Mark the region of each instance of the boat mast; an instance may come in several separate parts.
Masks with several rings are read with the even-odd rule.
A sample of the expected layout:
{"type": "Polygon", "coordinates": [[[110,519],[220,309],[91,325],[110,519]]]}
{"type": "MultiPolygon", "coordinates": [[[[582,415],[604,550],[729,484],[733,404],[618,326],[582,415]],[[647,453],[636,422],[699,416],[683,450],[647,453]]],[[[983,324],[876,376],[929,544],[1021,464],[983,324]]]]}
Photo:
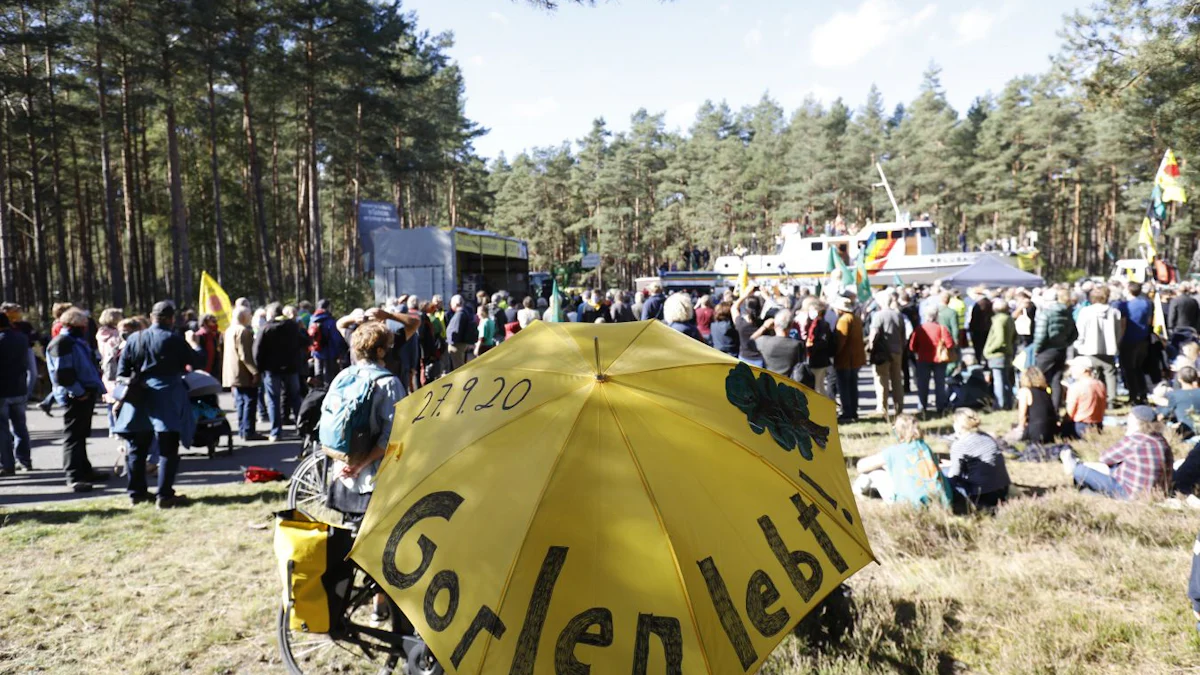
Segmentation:
{"type": "Polygon", "coordinates": [[[880,163],[876,161],[875,165],[883,183],[875,184],[872,187],[877,187],[881,186],[885,188],[891,204],[893,208],[895,216],[895,222],[899,223],[901,220],[901,216],[899,208],[884,172],[880,163]]]}

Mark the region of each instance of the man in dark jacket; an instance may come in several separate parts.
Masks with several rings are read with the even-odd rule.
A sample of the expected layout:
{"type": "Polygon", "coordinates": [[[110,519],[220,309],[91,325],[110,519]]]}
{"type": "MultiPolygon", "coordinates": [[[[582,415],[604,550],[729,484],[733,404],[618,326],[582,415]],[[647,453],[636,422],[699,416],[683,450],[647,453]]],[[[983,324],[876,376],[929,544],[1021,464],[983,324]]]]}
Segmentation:
{"type": "Polygon", "coordinates": [[[87,456],[86,443],[91,433],[94,406],[100,392],[104,390],[95,353],[86,340],[87,316],[81,309],[70,308],[60,318],[63,329],[47,348],[47,363],[53,388],[53,394],[58,403],[65,407],[64,422],[63,463],[68,485],[76,492],[90,492],[93,483],[108,480],[108,474],[94,470],[87,456]]]}
{"type": "Polygon", "coordinates": [[[125,401],[117,412],[112,431],[129,442],[126,463],[128,481],[127,494],[133,505],[155,501],[158,508],[163,509],[184,506],[188,503],[187,497],[174,491],[174,485],[180,464],[179,447],[192,445],[195,426],[184,377],[188,369],[198,366],[198,356],[173,329],[176,311],[172,301],[160,301],[153,306],[148,327],[132,335],[122,352],[118,367],[118,377],[123,378],[139,377],[144,391],[140,397],[125,401]],[[147,489],[146,464],[151,448],[156,442],[161,457],[157,474],[157,491],[153,496],[147,489]]]}
{"type": "Polygon", "coordinates": [[[1195,287],[1190,283],[1185,283],[1179,287],[1178,294],[1170,301],[1167,311],[1167,326],[1172,331],[1177,331],[1186,328],[1190,328],[1200,334],[1200,304],[1194,295],[1195,287]]]}
{"type": "Polygon", "coordinates": [[[309,323],[308,334],[312,342],[310,349],[315,363],[314,375],[327,385],[333,381],[340,369],[340,363],[343,357],[348,351],[348,345],[338,329],[331,311],[331,302],[327,299],[320,299],[317,304],[317,308],[309,323]]]}
{"type": "Polygon", "coordinates": [[[254,346],[254,359],[263,375],[271,442],[278,441],[281,435],[284,417],[284,396],[298,404],[300,393],[296,354],[305,348],[305,341],[298,323],[281,315],[281,303],[273,302],[266,307],[268,323],[257,337],[254,346]]]}
{"type": "Polygon", "coordinates": [[[452,314],[447,326],[447,333],[451,364],[451,370],[459,368],[466,363],[475,343],[478,339],[478,329],[473,309],[464,305],[462,295],[456,295],[451,298],[450,307],[452,314]]]}
{"type": "Polygon", "coordinates": [[[653,283],[648,288],[650,295],[646,300],[642,307],[641,320],[663,320],[663,311],[665,300],[663,294],[661,285],[658,283],[653,283]]]}
{"type": "Polygon", "coordinates": [[[24,470],[32,470],[31,445],[25,414],[29,391],[30,373],[33,358],[29,341],[25,334],[13,327],[7,315],[0,313],[0,476],[14,475],[18,461],[24,470]]]}
{"type": "Polygon", "coordinates": [[[1056,301],[1044,307],[1036,313],[1034,336],[1032,346],[1036,366],[1042,371],[1051,387],[1051,395],[1056,414],[1063,404],[1062,380],[1064,373],[1067,348],[1078,339],[1078,331],[1069,306],[1070,292],[1061,288],[1056,295],[1056,301]]]}
{"type": "Polygon", "coordinates": [[[632,322],[637,320],[628,301],[628,297],[623,293],[618,293],[610,308],[611,320],[616,323],[625,322],[632,322]]]}

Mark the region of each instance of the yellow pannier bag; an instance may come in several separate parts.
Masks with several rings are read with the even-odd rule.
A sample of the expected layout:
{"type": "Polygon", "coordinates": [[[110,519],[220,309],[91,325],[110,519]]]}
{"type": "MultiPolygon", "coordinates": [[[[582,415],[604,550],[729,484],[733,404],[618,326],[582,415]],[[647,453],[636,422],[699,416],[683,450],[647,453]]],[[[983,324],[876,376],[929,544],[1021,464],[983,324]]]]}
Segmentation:
{"type": "Polygon", "coordinates": [[[346,559],[352,544],[352,535],[349,529],[318,521],[299,509],[276,512],[274,545],[283,584],[283,600],[285,608],[291,606],[290,629],[314,633],[329,633],[334,619],[340,615],[353,571],[352,563],[346,559]]]}

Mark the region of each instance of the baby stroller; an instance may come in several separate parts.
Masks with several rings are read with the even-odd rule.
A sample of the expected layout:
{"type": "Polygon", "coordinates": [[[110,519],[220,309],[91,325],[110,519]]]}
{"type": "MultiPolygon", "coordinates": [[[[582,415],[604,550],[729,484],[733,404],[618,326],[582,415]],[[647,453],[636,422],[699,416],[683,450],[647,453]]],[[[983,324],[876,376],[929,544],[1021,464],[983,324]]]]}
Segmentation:
{"type": "Polygon", "coordinates": [[[233,430],[219,406],[220,382],[213,376],[203,371],[192,371],[185,376],[192,413],[196,423],[195,433],[190,448],[207,448],[208,458],[213,458],[222,436],[227,438],[226,450],[231,456],[233,452],[233,430]]]}
{"type": "Polygon", "coordinates": [[[326,386],[314,378],[310,383],[310,387],[300,406],[297,416],[296,428],[302,439],[302,445],[301,456],[305,456],[318,448],[318,430],[320,421],[322,404],[328,390],[326,386]]]}

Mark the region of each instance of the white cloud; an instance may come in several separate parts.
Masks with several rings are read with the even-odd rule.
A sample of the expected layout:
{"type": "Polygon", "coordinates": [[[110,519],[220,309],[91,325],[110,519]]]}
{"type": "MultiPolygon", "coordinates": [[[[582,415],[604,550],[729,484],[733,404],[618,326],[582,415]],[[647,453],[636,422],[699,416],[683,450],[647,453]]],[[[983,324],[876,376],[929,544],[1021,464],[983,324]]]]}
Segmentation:
{"type": "Polygon", "coordinates": [[[555,97],[543,97],[534,101],[512,104],[513,113],[519,117],[530,119],[537,119],[542,118],[557,112],[559,107],[555,97]]]}
{"type": "Polygon", "coordinates": [[[679,129],[686,130],[693,124],[700,104],[694,101],[686,101],[677,103],[669,108],[665,112],[664,123],[668,129],[679,129]]]}
{"type": "Polygon", "coordinates": [[[488,14],[489,18],[501,24],[507,25],[509,22],[508,18],[503,14],[497,11],[493,11],[488,14]]]}
{"type": "Polygon", "coordinates": [[[749,51],[754,52],[758,52],[761,46],[763,37],[762,28],[762,22],[755,27],[746,32],[743,38],[744,47],[749,51]]]}
{"type": "Polygon", "coordinates": [[[811,58],[818,67],[835,68],[850,66],[865,58],[869,53],[884,44],[916,29],[936,13],[936,4],[927,4],[915,13],[907,14],[895,0],[865,0],[855,10],[848,12],[837,12],[829,20],[813,29],[811,35],[811,58]]]}
{"type": "Polygon", "coordinates": [[[956,36],[956,44],[963,45],[978,41],[987,37],[999,17],[996,13],[980,8],[973,8],[965,12],[955,15],[952,19],[952,23],[956,36]]]}
{"type": "Polygon", "coordinates": [[[484,58],[480,55],[475,55],[469,58],[469,63],[475,66],[482,66],[485,62],[484,58]]]}

